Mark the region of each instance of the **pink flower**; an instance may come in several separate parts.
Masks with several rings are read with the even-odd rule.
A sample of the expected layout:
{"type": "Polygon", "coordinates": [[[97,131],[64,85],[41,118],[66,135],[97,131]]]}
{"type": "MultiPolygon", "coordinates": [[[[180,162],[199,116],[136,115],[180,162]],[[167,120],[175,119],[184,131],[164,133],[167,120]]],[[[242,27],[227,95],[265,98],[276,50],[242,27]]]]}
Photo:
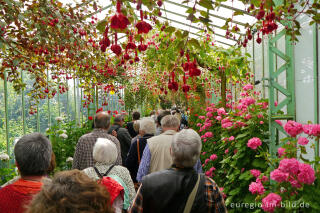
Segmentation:
{"type": "Polygon", "coordinates": [[[252,118],[253,117],[249,114],[248,114],[243,118],[247,120],[248,120],[252,118]]]}
{"type": "Polygon", "coordinates": [[[280,158],[284,153],[285,155],[285,148],[280,148],[282,147],[278,148],[278,154],[280,158]]]}
{"type": "Polygon", "coordinates": [[[216,154],[212,154],[210,157],[210,160],[215,161],[213,160],[217,159],[217,155],[216,154]]]}
{"type": "Polygon", "coordinates": [[[211,167],[209,171],[212,173],[212,172],[216,170],[216,168],[215,167],[211,167]]]}
{"type": "Polygon", "coordinates": [[[241,171],[241,173],[243,173],[245,169],[246,168],[242,168],[241,171]]]}
{"type": "Polygon", "coordinates": [[[240,101],[238,102],[242,103],[247,106],[254,104],[256,101],[255,99],[250,97],[245,97],[247,98],[240,99],[240,101]]]}
{"type": "Polygon", "coordinates": [[[235,155],[238,151],[236,148],[234,151],[234,153],[235,155]]]}
{"type": "Polygon", "coordinates": [[[303,129],[302,124],[299,123],[294,121],[289,121],[285,124],[284,128],[287,133],[292,137],[297,137],[295,136],[303,132],[303,129]]]}
{"type": "Polygon", "coordinates": [[[228,154],[229,150],[230,149],[226,149],[225,152],[225,154],[228,154]]]}
{"type": "Polygon", "coordinates": [[[303,137],[299,137],[298,142],[298,144],[303,145],[307,145],[309,141],[307,138],[303,137]]]}
{"type": "Polygon", "coordinates": [[[282,122],[279,120],[275,120],[275,122],[281,126],[282,126],[282,122]]]}
{"type": "Polygon", "coordinates": [[[262,121],[258,122],[261,124],[264,124],[264,122],[262,121]]]}
{"type": "Polygon", "coordinates": [[[261,179],[262,182],[266,182],[270,179],[266,176],[263,176],[261,179]]]}
{"type": "Polygon", "coordinates": [[[197,118],[201,119],[205,119],[205,116],[200,116],[197,118]]]}
{"type": "Polygon", "coordinates": [[[208,171],[206,171],[205,174],[206,176],[211,177],[212,176],[212,172],[208,171]]]}
{"type": "Polygon", "coordinates": [[[210,118],[214,115],[210,112],[209,112],[205,115],[209,118],[210,118]]]}
{"type": "Polygon", "coordinates": [[[258,178],[260,176],[261,172],[259,170],[253,169],[251,171],[250,169],[250,173],[255,177],[258,178]]]}
{"type": "Polygon", "coordinates": [[[216,116],[216,120],[221,120],[223,118],[220,116],[216,116]]]}
{"type": "Polygon", "coordinates": [[[232,122],[227,122],[225,124],[224,122],[221,126],[223,127],[221,128],[227,128],[232,126],[233,125],[232,122]]]}
{"type": "Polygon", "coordinates": [[[248,141],[247,146],[252,149],[254,150],[258,148],[258,147],[262,145],[262,143],[260,139],[256,137],[252,138],[248,141]]]}
{"type": "Polygon", "coordinates": [[[249,186],[249,191],[253,194],[258,194],[260,195],[264,193],[265,191],[265,190],[261,182],[252,182],[249,186]]]}
{"type": "Polygon", "coordinates": [[[205,162],[206,165],[210,160],[211,159],[206,159],[205,162]]]}
{"type": "Polygon", "coordinates": [[[229,139],[229,141],[233,141],[235,139],[234,136],[230,136],[229,139]]]}
{"type": "Polygon", "coordinates": [[[214,108],[210,107],[207,107],[206,110],[208,112],[214,112],[214,108]]]}
{"type": "Polygon", "coordinates": [[[300,182],[306,184],[312,184],[315,180],[315,172],[313,168],[308,164],[303,163],[299,163],[299,173],[297,177],[299,181],[300,182]]]}
{"type": "Polygon", "coordinates": [[[299,188],[303,187],[302,186],[297,180],[291,177],[289,179],[290,184],[291,182],[292,187],[299,188]]]}
{"type": "Polygon", "coordinates": [[[213,137],[213,133],[211,132],[206,132],[204,136],[208,138],[213,137]]]}
{"type": "Polygon", "coordinates": [[[243,89],[244,91],[251,90],[253,89],[253,85],[249,84],[248,84],[244,86],[243,89]]]}
{"type": "Polygon", "coordinates": [[[197,123],[197,126],[200,127],[201,127],[202,124],[201,123],[197,123]]]}
{"type": "Polygon", "coordinates": [[[280,207],[282,198],[281,197],[280,195],[273,193],[271,193],[266,196],[266,197],[262,199],[262,209],[267,212],[274,212],[274,211],[276,207],[280,207]]]}
{"type": "Polygon", "coordinates": [[[202,152],[202,155],[204,155],[208,152],[202,152]]]}
{"type": "Polygon", "coordinates": [[[276,169],[270,173],[270,177],[271,179],[276,181],[280,183],[283,182],[287,181],[289,176],[289,173],[286,173],[278,169],[276,169]]]}
{"type": "Polygon", "coordinates": [[[224,108],[219,108],[217,111],[218,115],[222,116],[220,115],[226,115],[226,112],[224,108]]]}
{"type": "Polygon", "coordinates": [[[309,125],[304,125],[303,128],[304,133],[309,135],[312,136],[320,136],[320,125],[318,124],[307,124],[309,125]]]}
{"type": "Polygon", "coordinates": [[[261,114],[258,114],[257,116],[258,118],[262,118],[265,117],[261,114]]]}
{"type": "Polygon", "coordinates": [[[276,100],[274,103],[275,108],[277,105],[278,107],[278,102],[276,100]]]}
{"type": "Polygon", "coordinates": [[[281,160],[278,168],[279,169],[283,172],[288,173],[295,175],[298,173],[299,169],[299,161],[297,159],[293,158],[289,159],[285,158],[286,159],[281,160]]]}

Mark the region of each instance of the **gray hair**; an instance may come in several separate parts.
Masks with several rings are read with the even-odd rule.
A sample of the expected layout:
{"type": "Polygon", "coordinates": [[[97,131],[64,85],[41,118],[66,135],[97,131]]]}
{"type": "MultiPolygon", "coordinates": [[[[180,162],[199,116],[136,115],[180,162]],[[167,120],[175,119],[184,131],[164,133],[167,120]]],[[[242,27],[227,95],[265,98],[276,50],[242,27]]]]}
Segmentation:
{"type": "Polygon", "coordinates": [[[48,138],[43,135],[39,133],[33,133],[31,134],[25,135],[20,139],[17,142],[14,148],[15,159],[17,163],[20,172],[22,176],[39,176],[46,175],[51,161],[52,153],[52,146],[48,138]]]}
{"type": "Polygon", "coordinates": [[[94,127],[97,128],[103,128],[108,129],[110,126],[110,116],[105,112],[100,112],[95,115],[94,123],[94,127]]]}
{"type": "Polygon", "coordinates": [[[104,138],[98,138],[93,148],[93,159],[97,162],[108,164],[112,164],[116,161],[118,153],[116,146],[113,142],[108,139],[104,138]]]}
{"type": "Polygon", "coordinates": [[[180,122],[178,118],[176,116],[172,115],[168,115],[164,116],[161,120],[161,127],[164,128],[164,127],[171,128],[178,128],[180,126],[180,122]]]}
{"type": "Polygon", "coordinates": [[[156,131],[156,128],[154,120],[151,118],[142,118],[144,119],[140,120],[139,125],[140,123],[140,130],[144,131],[146,135],[147,134],[152,134],[154,135],[156,131]]]}
{"type": "Polygon", "coordinates": [[[116,117],[115,115],[114,122],[115,123],[119,123],[124,119],[122,115],[117,115],[116,117]]]}
{"type": "Polygon", "coordinates": [[[174,135],[172,143],[171,148],[173,163],[184,167],[193,167],[196,163],[199,158],[202,146],[201,139],[197,132],[191,129],[185,129],[174,135]]]}

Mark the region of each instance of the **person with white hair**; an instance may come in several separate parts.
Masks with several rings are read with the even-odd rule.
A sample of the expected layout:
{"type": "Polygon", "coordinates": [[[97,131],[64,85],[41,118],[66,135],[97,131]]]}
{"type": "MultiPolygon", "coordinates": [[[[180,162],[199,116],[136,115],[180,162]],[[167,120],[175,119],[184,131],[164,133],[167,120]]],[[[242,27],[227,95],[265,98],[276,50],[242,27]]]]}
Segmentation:
{"type": "MultiPolygon", "coordinates": [[[[137,175],[137,181],[140,182],[143,176],[155,172],[167,169],[171,167],[172,163],[172,158],[170,154],[170,149],[172,142],[173,137],[178,131],[180,127],[180,120],[176,116],[172,115],[165,115],[161,120],[161,125],[163,133],[157,136],[151,138],[147,140],[147,144],[143,152],[142,158],[139,167],[137,175]]],[[[201,163],[199,157],[196,164],[195,162],[194,168],[198,173],[202,173],[202,168],[201,163]]]]}
{"type": "Polygon", "coordinates": [[[139,121],[139,133],[140,137],[136,138],[134,142],[131,144],[125,164],[125,165],[128,169],[130,172],[132,179],[135,183],[137,182],[136,177],[141,159],[142,158],[142,154],[147,143],[147,140],[154,136],[154,135],[156,131],[156,126],[154,120],[151,118],[143,118],[143,119],[139,121]]]}
{"type": "Polygon", "coordinates": [[[107,139],[103,138],[98,138],[93,148],[93,158],[96,163],[94,167],[90,167],[83,170],[91,179],[98,181],[102,177],[100,176],[105,176],[110,177],[120,183],[124,189],[125,193],[124,198],[123,208],[128,209],[133,200],[135,193],[134,185],[131,178],[130,174],[127,168],[119,165],[115,165],[117,159],[118,153],[116,146],[113,142],[107,139]]]}
{"type": "Polygon", "coordinates": [[[191,129],[186,129],[174,135],[170,148],[170,153],[173,163],[172,168],[153,173],[143,177],[141,185],[136,196],[133,204],[129,212],[135,213],[150,212],[157,213],[168,212],[183,213],[181,212],[201,213],[208,212],[223,213],[227,212],[222,195],[216,183],[211,179],[203,174],[197,174],[193,168],[199,158],[202,146],[200,137],[197,132],[191,129]]]}

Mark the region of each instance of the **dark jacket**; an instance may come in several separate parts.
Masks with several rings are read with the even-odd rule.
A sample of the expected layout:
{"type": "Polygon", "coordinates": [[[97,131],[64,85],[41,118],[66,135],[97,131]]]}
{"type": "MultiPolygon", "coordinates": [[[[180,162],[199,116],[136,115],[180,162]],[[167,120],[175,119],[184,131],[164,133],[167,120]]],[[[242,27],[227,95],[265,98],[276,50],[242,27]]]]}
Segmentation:
{"type": "Polygon", "coordinates": [[[131,139],[132,139],[127,129],[125,128],[120,127],[120,125],[114,124],[109,128],[108,133],[111,134],[114,129],[117,133],[117,139],[118,139],[120,143],[121,151],[122,162],[124,163],[131,144],[131,139]]]}
{"type": "MultiPolygon", "coordinates": [[[[135,140],[131,145],[125,164],[125,165],[129,171],[132,179],[135,183],[137,182],[136,177],[138,170],[139,166],[138,157],[137,140],[135,140]]],[[[154,136],[153,135],[147,134],[142,137],[139,138],[139,146],[140,160],[142,159],[142,155],[145,147],[147,143],[147,139],[148,139],[154,136]]]]}
{"type": "Polygon", "coordinates": [[[128,122],[127,124],[127,128],[131,137],[134,138],[136,136],[137,136],[138,133],[134,130],[133,125],[134,122],[128,122]]]}
{"type": "MultiPolygon", "coordinates": [[[[183,213],[187,200],[197,181],[198,175],[192,168],[188,169],[181,169],[177,170],[173,168],[153,173],[143,177],[141,191],[143,199],[143,211],[146,212],[160,213],[165,212],[183,213]]],[[[204,174],[201,174],[199,185],[195,199],[192,207],[191,212],[197,213],[208,212],[207,204],[206,199],[206,193],[205,178],[204,174]]]]}

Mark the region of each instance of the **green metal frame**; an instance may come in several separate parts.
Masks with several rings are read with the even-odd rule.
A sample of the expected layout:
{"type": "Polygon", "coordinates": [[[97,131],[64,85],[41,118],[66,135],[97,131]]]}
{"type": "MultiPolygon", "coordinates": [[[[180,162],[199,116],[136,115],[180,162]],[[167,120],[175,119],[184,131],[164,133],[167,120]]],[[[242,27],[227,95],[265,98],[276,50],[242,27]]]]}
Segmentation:
{"type": "MultiPolygon", "coordinates": [[[[319,36],[318,28],[318,24],[314,24],[313,27],[313,52],[313,58],[314,64],[313,68],[314,72],[314,115],[314,123],[318,124],[319,122],[319,67],[318,62],[319,64],[319,57],[318,59],[319,53],[319,45],[318,34],[319,36]]],[[[319,139],[316,139],[315,142],[315,157],[319,157],[319,139]]]]}
{"type": "Polygon", "coordinates": [[[296,118],[295,103],[295,92],[294,75],[293,52],[293,45],[291,41],[290,42],[290,37],[286,35],[286,30],[284,29],[274,37],[270,36],[268,44],[269,64],[269,123],[270,139],[269,148],[271,157],[276,157],[277,149],[283,144],[277,144],[277,132],[282,132],[285,134],[287,134],[281,126],[274,121],[277,120],[283,120],[294,119],[296,118]],[[281,37],[285,37],[285,53],[284,53],[276,47],[276,43],[281,37]],[[281,73],[286,72],[286,89],[277,82],[277,79],[281,73]],[[280,103],[276,106],[274,105],[277,92],[281,92],[286,98],[280,103]],[[276,69],[274,61],[277,56],[281,58],[286,62],[280,67],[276,69]],[[278,111],[284,109],[286,108],[287,112],[286,114],[279,114],[278,111]]]}
{"type": "Polygon", "coordinates": [[[7,149],[7,153],[10,157],[9,148],[9,127],[8,110],[8,93],[7,76],[7,72],[8,71],[4,70],[4,90],[5,112],[5,116],[6,132],[6,143],[7,149]]]}

